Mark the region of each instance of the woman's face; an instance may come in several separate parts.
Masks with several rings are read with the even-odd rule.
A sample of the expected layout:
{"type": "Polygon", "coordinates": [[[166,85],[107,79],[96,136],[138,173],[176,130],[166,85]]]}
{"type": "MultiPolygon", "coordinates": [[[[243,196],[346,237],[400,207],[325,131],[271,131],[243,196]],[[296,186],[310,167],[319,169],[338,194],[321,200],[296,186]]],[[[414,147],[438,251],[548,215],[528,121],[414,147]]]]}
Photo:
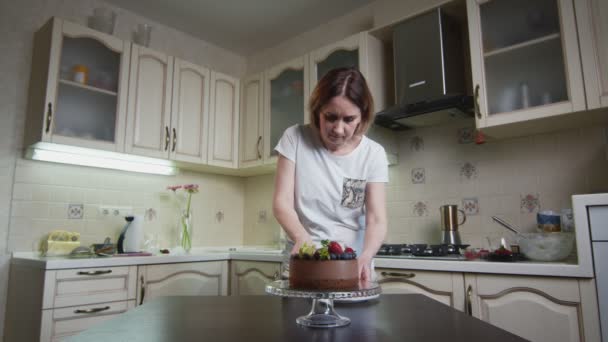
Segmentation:
{"type": "Polygon", "coordinates": [[[326,148],[333,152],[347,150],[353,147],[353,143],[357,143],[358,139],[353,139],[355,132],[361,121],[361,112],[359,108],[344,96],[335,96],[325,106],[321,108],[319,121],[320,125],[320,132],[321,138],[326,148]]]}

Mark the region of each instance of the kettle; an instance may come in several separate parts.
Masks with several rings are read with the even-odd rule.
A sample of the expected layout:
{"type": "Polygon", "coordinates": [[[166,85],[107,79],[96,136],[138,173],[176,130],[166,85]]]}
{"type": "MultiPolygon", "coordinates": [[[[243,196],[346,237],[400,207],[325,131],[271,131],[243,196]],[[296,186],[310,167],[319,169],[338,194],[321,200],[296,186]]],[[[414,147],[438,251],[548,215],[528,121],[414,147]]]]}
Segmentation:
{"type": "Polygon", "coordinates": [[[466,216],[464,210],[458,209],[457,205],[449,204],[451,205],[444,205],[439,207],[441,218],[441,225],[443,232],[442,239],[441,243],[451,245],[462,245],[458,230],[458,226],[464,224],[466,220],[466,216]],[[458,222],[458,212],[462,212],[462,222],[458,222]]]}
{"type": "Polygon", "coordinates": [[[118,253],[122,253],[139,252],[142,250],[143,234],[143,216],[128,216],[124,218],[127,222],[120,235],[117,243],[117,247],[118,253]]]}

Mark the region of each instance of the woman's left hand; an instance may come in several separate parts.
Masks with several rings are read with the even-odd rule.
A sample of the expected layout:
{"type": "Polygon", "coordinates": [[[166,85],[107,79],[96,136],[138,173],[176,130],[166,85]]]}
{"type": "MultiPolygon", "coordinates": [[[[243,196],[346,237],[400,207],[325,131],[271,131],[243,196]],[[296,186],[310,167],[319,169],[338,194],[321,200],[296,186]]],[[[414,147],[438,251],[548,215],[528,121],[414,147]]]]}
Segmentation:
{"type": "Polygon", "coordinates": [[[368,280],[372,279],[371,270],[371,262],[372,258],[364,255],[361,255],[358,259],[358,270],[360,277],[361,280],[368,280]]]}

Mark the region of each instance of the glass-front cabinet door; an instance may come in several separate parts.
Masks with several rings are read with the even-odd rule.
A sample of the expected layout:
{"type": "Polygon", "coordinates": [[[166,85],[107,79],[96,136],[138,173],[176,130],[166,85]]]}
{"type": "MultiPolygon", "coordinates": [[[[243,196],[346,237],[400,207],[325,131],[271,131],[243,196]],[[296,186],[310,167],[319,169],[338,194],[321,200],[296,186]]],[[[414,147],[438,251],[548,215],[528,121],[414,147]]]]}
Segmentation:
{"type": "Polygon", "coordinates": [[[312,93],[312,91],[320,79],[329,71],[335,68],[346,67],[352,67],[360,70],[360,35],[358,34],[341,41],[318,49],[314,51],[310,54],[310,88],[309,93],[312,93]]]}
{"type": "Polygon", "coordinates": [[[124,150],[124,133],[128,72],[129,44],[119,39],[76,24],[54,18],[36,33],[31,88],[44,84],[44,112],[37,109],[42,103],[32,97],[42,94],[30,91],[30,105],[28,116],[43,117],[40,138],[28,139],[27,143],[41,141],[121,152],[124,150]],[[48,67],[46,74],[40,70],[39,62],[48,67]]]}
{"type": "Polygon", "coordinates": [[[308,96],[304,89],[308,89],[308,79],[305,58],[301,57],[286,63],[277,66],[265,71],[264,84],[265,138],[263,143],[264,147],[264,159],[265,163],[271,163],[276,162],[277,157],[274,148],[277,144],[286,128],[296,124],[302,124],[308,121],[306,117],[307,111],[305,108],[308,101],[308,96]]]}
{"type": "Polygon", "coordinates": [[[537,0],[533,1],[521,0],[467,0],[473,81],[476,106],[476,117],[478,128],[488,127],[558,115],[585,109],[585,102],[573,5],[571,0],[537,0]]]}

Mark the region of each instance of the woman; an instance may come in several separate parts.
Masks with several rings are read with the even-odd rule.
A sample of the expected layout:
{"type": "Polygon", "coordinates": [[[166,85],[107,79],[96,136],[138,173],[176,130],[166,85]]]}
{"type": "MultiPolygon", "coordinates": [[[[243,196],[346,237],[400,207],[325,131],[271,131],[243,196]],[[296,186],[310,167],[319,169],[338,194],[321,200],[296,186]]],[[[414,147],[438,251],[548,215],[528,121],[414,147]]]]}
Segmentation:
{"type": "Polygon", "coordinates": [[[275,149],[279,153],[273,202],[274,215],[291,240],[287,248],[283,268],[288,272],[288,254],[296,254],[305,242],[314,243],[319,249],[321,240],[328,239],[353,248],[357,252],[360,279],[372,279],[371,262],[385,237],[387,228],[385,201],[385,185],[388,181],[388,164],[384,148],[364,135],[373,120],[373,101],[365,80],[359,71],[350,67],[331,70],[321,79],[311,95],[310,104],[311,124],[292,126],[286,130],[275,149]]]}

